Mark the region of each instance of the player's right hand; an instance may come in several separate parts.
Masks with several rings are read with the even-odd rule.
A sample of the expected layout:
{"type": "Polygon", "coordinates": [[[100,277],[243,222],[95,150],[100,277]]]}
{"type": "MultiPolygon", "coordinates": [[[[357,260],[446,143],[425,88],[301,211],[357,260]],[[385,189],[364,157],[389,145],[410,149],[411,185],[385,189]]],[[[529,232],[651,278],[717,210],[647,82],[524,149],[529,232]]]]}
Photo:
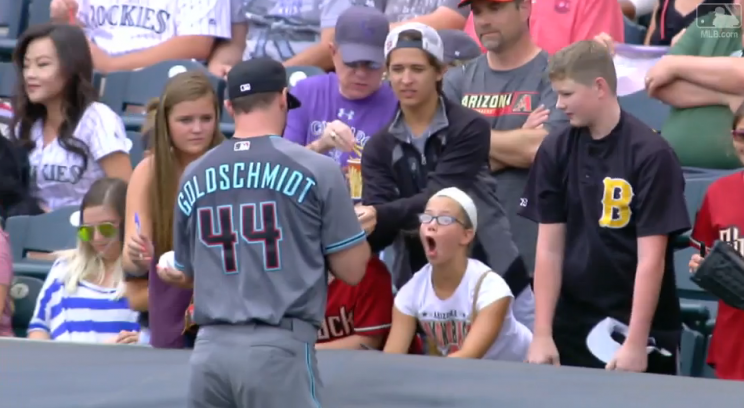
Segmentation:
{"type": "Polygon", "coordinates": [[[78,4],[76,0],[52,0],[50,7],[50,13],[51,19],[57,22],[69,23],[73,23],[75,21],[70,21],[70,17],[71,15],[76,17],[78,12],[78,4]]]}
{"type": "Polygon", "coordinates": [[[538,129],[542,128],[543,124],[548,120],[550,112],[544,105],[540,105],[538,108],[532,111],[525,122],[522,127],[524,129],[538,129]]]}
{"type": "Polygon", "coordinates": [[[335,120],[327,124],[319,140],[320,146],[322,151],[327,151],[335,148],[344,152],[350,152],[353,150],[355,141],[351,128],[340,120],[335,120]]]}
{"type": "Polygon", "coordinates": [[[610,35],[606,33],[602,32],[594,37],[594,41],[595,41],[604,46],[609,50],[612,55],[616,54],[615,53],[614,45],[614,41],[610,35]]]}
{"type": "Polygon", "coordinates": [[[142,270],[148,269],[154,253],[154,248],[152,242],[145,236],[141,234],[136,234],[131,236],[129,241],[127,242],[126,247],[129,257],[132,263],[142,270]]]}
{"type": "Polygon", "coordinates": [[[560,364],[558,351],[552,336],[534,336],[531,344],[530,345],[526,362],[533,364],[543,364],[559,366],[560,364]]]}
{"type": "Polygon", "coordinates": [[[699,267],[702,262],[703,262],[704,258],[698,254],[693,254],[690,261],[689,260],[689,265],[690,273],[694,273],[699,267]]]}

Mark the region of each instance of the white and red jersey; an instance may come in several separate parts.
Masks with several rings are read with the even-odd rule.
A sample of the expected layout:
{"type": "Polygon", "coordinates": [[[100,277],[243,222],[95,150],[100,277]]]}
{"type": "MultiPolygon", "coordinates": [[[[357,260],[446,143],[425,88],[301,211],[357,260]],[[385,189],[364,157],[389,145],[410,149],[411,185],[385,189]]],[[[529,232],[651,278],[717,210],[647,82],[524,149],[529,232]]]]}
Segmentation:
{"type": "Polygon", "coordinates": [[[391,325],[393,300],[391,276],[384,264],[378,258],[370,258],[364,278],[357,286],[351,286],[338,279],[333,279],[329,282],[328,295],[325,318],[318,334],[318,343],[328,342],[356,334],[366,336],[387,335],[391,325]]]}

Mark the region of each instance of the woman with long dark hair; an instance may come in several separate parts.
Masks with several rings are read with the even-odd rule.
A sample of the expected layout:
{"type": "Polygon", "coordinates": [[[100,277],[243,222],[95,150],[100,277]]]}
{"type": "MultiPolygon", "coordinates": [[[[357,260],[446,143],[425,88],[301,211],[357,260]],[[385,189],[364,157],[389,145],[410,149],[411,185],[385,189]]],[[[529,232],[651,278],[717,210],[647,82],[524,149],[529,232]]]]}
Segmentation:
{"type": "Polygon", "coordinates": [[[81,28],[68,25],[44,24],[30,27],[19,40],[12,57],[19,76],[18,88],[13,98],[14,117],[11,126],[12,138],[27,151],[30,163],[33,192],[44,208],[50,210],[69,205],[79,205],[83,196],[98,178],[113,177],[128,181],[132,171],[129,156],[131,142],[127,137],[122,121],[109,107],[97,101],[97,90],[92,86],[93,64],[87,40],[81,28]]]}

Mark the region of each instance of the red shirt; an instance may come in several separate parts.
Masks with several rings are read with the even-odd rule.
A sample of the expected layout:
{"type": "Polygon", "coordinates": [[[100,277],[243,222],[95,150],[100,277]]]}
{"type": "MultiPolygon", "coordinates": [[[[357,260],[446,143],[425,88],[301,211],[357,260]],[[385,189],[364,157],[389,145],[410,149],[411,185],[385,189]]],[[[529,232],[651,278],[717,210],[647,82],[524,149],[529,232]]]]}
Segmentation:
{"type": "MultiPolygon", "coordinates": [[[[740,204],[744,202],[744,172],[738,172],[713,182],[709,187],[695,221],[692,238],[710,247],[717,241],[722,241],[730,244],[744,256],[744,213],[740,204]]],[[[716,376],[723,379],[744,380],[744,312],[719,301],[718,313],[712,336],[708,358],[708,363],[716,368],[716,376]]]]}
{"type": "Polygon", "coordinates": [[[351,286],[338,279],[333,279],[329,284],[325,318],[318,334],[318,344],[340,339],[354,334],[366,336],[387,335],[391,325],[393,300],[391,276],[386,267],[379,259],[373,257],[369,261],[365,275],[361,282],[355,286],[351,286]]]}
{"type": "MultiPolygon", "coordinates": [[[[583,40],[591,40],[596,36],[604,32],[610,35],[613,40],[620,43],[624,42],[624,23],[622,11],[617,0],[532,0],[532,9],[529,22],[530,33],[533,40],[537,46],[545,50],[551,55],[570,44],[583,40]]],[[[479,40],[474,31],[471,12],[464,30],[480,44],[479,40]]]]}

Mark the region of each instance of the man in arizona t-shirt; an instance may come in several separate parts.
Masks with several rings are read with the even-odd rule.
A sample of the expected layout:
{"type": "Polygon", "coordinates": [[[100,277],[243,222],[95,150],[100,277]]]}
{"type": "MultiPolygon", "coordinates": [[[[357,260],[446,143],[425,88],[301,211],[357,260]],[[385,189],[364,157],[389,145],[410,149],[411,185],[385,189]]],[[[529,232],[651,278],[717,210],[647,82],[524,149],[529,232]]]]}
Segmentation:
{"type": "Polygon", "coordinates": [[[284,137],[318,152],[333,157],[341,168],[346,168],[348,159],[360,159],[362,150],[368,139],[391,121],[397,108],[397,100],[392,90],[387,84],[381,84],[385,65],[384,54],[384,43],[389,30],[389,22],[381,11],[369,7],[353,6],[340,15],[336,25],[332,54],[336,72],[304,79],[293,88],[292,93],[302,102],[302,106],[289,112],[284,137]],[[350,139],[347,144],[346,135],[350,139]]]}

